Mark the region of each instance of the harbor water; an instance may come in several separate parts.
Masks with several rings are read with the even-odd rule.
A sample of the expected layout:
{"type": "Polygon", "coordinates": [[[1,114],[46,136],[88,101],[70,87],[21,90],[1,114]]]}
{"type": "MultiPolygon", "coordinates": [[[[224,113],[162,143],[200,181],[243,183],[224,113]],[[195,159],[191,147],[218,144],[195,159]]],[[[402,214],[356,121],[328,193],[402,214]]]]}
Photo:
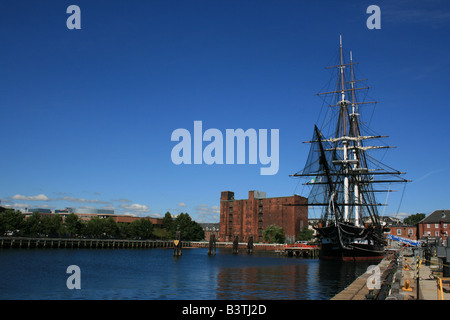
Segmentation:
{"type": "Polygon", "coordinates": [[[284,257],[274,252],[261,252],[232,254],[230,249],[220,248],[215,256],[208,256],[206,248],[183,249],[182,257],[173,257],[173,249],[0,249],[0,300],[17,299],[45,300],[62,299],[66,300],[79,299],[97,300],[101,299],[168,300],[328,300],[346,287],[367,270],[368,263],[354,263],[331,261],[322,261],[317,259],[294,257],[284,257]],[[80,289],[68,289],[67,282],[72,273],[67,273],[67,268],[73,265],[79,266],[80,289]]]}

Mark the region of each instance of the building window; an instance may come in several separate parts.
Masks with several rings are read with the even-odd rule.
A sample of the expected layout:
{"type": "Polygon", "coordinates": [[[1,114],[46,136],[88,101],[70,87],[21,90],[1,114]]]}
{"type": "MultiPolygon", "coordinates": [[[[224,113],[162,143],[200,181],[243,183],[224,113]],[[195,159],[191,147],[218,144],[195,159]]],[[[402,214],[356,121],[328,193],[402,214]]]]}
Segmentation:
{"type": "Polygon", "coordinates": [[[447,227],[447,224],[445,223],[444,222],[443,226],[446,230],[447,227]]]}
{"type": "Polygon", "coordinates": [[[429,228],[430,228],[430,224],[427,224],[426,227],[429,228]]]}
{"type": "Polygon", "coordinates": [[[431,232],[429,230],[427,233],[427,236],[431,236],[431,232]]]}
{"type": "Polygon", "coordinates": [[[402,234],[402,230],[401,229],[397,229],[397,235],[401,235],[402,234]]]}
{"type": "Polygon", "coordinates": [[[408,235],[412,236],[413,234],[413,229],[408,229],[408,235]]]}
{"type": "Polygon", "coordinates": [[[435,224],[435,228],[439,228],[439,224],[435,224]]]}
{"type": "Polygon", "coordinates": [[[435,233],[435,236],[439,237],[437,236],[439,236],[439,232],[437,230],[435,233]]]}

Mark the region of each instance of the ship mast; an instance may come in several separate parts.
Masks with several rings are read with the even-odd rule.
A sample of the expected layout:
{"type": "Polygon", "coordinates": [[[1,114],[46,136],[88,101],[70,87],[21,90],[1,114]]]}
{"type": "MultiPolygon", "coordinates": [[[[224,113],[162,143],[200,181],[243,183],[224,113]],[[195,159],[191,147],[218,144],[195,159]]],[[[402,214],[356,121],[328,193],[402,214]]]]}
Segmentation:
{"type": "MultiPolygon", "coordinates": [[[[348,101],[345,99],[344,72],[344,67],[342,41],[342,36],[340,36],[340,65],[338,66],[340,74],[341,90],[341,99],[338,103],[340,106],[340,116],[342,120],[342,133],[343,155],[343,162],[342,164],[344,168],[344,216],[343,218],[346,223],[348,221],[349,213],[349,192],[348,161],[348,143],[346,129],[346,118],[348,101]]],[[[339,133],[341,130],[338,129],[339,133]]]]}
{"type": "MultiPolygon", "coordinates": [[[[355,110],[357,106],[355,103],[355,95],[354,88],[355,80],[354,82],[353,62],[352,53],[350,50],[350,61],[351,75],[351,79],[350,83],[353,90],[351,91],[352,95],[352,113],[350,114],[353,132],[353,136],[359,138],[359,131],[357,127],[358,119],[358,114],[355,110]]],[[[359,205],[360,201],[359,188],[359,181],[356,181],[354,188],[355,216],[355,225],[358,226],[360,225],[360,209],[359,205]]],[[[356,148],[353,148],[353,157],[355,161],[353,169],[355,172],[358,168],[358,162],[359,164],[356,148]]],[[[355,144],[358,146],[360,141],[356,140],[355,144]]],[[[357,177],[355,178],[358,180],[360,179],[357,177]]]]}
{"type": "Polygon", "coordinates": [[[325,68],[337,68],[337,85],[333,91],[319,93],[316,95],[333,95],[329,108],[337,107],[335,126],[327,139],[316,126],[312,141],[306,141],[313,144],[305,167],[302,172],[291,175],[298,177],[314,176],[312,180],[303,184],[313,186],[307,205],[328,207],[323,218],[325,222],[327,216],[334,215],[335,222],[351,223],[359,227],[363,224],[363,216],[369,216],[375,225],[380,224],[376,206],[385,205],[376,202],[374,192],[386,192],[382,190],[374,190],[373,184],[410,181],[400,177],[405,172],[400,172],[378,162],[374,164],[374,159],[365,153],[370,149],[392,148],[388,146],[373,146],[363,144],[367,140],[383,138],[388,136],[361,134],[359,105],[376,103],[376,101],[359,102],[357,98],[357,91],[370,88],[356,86],[360,82],[368,79],[356,80],[354,74],[354,63],[351,51],[349,63],[345,63],[342,36],[340,36],[339,59],[337,65],[325,68]],[[378,178],[386,175],[392,176],[394,179],[378,178]],[[336,209],[330,212],[331,205],[336,209]]]}

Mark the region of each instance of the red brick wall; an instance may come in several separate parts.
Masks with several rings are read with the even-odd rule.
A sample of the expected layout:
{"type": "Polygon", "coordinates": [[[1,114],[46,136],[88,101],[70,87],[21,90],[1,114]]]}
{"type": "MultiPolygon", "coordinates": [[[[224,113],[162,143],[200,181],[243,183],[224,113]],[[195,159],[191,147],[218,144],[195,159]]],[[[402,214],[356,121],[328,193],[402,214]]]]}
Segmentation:
{"type": "Polygon", "coordinates": [[[417,226],[415,225],[410,226],[408,225],[390,225],[389,228],[390,228],[390,232],[389,233],[394,236],[398,236],[404,238],[414,240],[418,240],[417,233],[417,226]]]}
{"type": "Polygon", "coordinates": [[[267,227],[273,224],[281,226],[284,230],[287,240],[294,241],[296,236],[302,227],[307,227],[308,223],[308,215],[307,206],[286,206],[290,204],[295,204],[306,203],[306,199],[296,195],[288,197],[284,197],[255,199],[253,190],[249,192],[249,199],[234,200],[234,192],[224,191],[221,195],[220,220],[220,241],[232,241],[235,235],[239,235],[239,241],[244,242],[248,241],[249,236],[252,234],[255,242],[262,242],[262,231],[267,227]]]}
{"type": "Polygon", "coordinates": [[[446,240],[450,231],[450,225],[449,223],[445,223],[442,221],[438,222],[440,223],[419,223],[419,237],[427,236],[431,236],[433,237],[437,236],[443,238],[441,239],[446,240]]]}

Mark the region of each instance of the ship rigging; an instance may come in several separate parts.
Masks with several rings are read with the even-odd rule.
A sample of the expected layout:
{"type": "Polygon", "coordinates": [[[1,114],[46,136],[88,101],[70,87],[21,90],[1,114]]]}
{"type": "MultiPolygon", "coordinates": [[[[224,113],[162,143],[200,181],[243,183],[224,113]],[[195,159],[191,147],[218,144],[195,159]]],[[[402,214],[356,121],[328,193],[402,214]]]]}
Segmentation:
{"type": "Polygon", "coordinates": [[[367,79],[359,80],[355,78],[354,67],[357,63],[353,61],[352,53],[350,51],[350,62],[345,62],[341,36],[339,50],[339,60],[337,64],[326,69],[335,69],[336,87],[332,90],[317,95],[323,97],[331,111],[320,128],[315,124],[312,139],[306,142],[312,144],[304,169],[292,175],[294,177],[304,177],[311,179],[303,184],[311,187],[307,206],[323,206],[320,222],[316,227],[321,245],[321,258],[358,261],[363,260],[380,260],[384,255],[385,242],[382,225],[378,212],[378,207],[384,205],[376,200],[376,193],[389,191],[391,183],[403,183],[409,181],[402,177],[405,173],[394,169],[377,160],[369,153],[373,150],[393,148],[386,145],[370,145],[369,142],[377,141],[388,136],[374,134],[361,120],[360,108],[364,105],[376,103],[376,101],[359,101],[360,93],[370,87],[357,87],[367,79]],[[376,186],[389,184],[388,190],[374,188],[376,186]]]}

